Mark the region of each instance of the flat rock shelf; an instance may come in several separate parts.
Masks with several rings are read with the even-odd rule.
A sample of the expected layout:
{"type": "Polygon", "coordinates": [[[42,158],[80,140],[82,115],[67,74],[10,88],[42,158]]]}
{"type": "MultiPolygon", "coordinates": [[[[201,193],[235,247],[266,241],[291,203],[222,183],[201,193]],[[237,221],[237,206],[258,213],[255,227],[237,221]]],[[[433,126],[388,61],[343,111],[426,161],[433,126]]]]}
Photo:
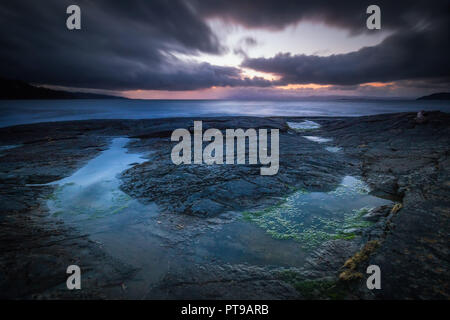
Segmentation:
{"type": "Polygon", "coordinates": [[[260,176],[259,165],[174,165],[170,159],[172,131],[178,128],[192,128],[194,118],[134,120],[95,120],[43,123],[0,128],[0,218],[1,222],[0,293],[1,298],[169,299],[374,299],[449,298],[449,178],[450,115],[439,112],[428,112],[424,122],[416,123],[414,113],[407,113],[348,118],[330,117],[223,117],[203,119],[203,129],[254,128],[280,129],[280,170],[275,176],[260,176]],[[379,265],[383,273],[383,290],[367,290],[363,274],[370,263],[379,265]],[[76,263],[82,268],[83,290],[72,291],[66,290],[66,267],[76,263]]]}

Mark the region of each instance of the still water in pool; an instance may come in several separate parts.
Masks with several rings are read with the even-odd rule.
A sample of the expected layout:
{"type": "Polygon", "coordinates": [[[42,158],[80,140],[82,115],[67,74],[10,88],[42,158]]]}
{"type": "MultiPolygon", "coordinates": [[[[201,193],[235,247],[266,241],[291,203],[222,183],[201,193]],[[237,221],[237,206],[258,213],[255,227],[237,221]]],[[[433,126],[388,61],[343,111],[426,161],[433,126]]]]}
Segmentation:
{"type": "Polygon", "coordinates": [[[156,204],[143,204],[120,190],[120,181],[118,174],[134,165],[147,161],[138,154],[129,153],[126,146],[131,140],[127,138],[113,138],[109,148],[93,159],[69,177],[51,183],[55,188],[55,192],[49,197],[47,204],[53,216],[85,232],[110,255],[137,268],[139,272],[128,285],[131,296],[138,298],[144,294],[149,285],[160,280],[168,273],[174,270],[181,270],[189,264],[198,265],[213,263],[245,263],[253,265],[292,266],[302,266],[309,251],[327,240],[336,239],[351,239],[358,235],[358,230],[369,225],[361,216],[370,209],[390,202],[370,195],[367,185],[355,177],[346,176],[335,190],[328,192],[310,192],[299,190],[289,195],[277,205],[259,210],[235,213],[230,221],[211,228],[201,228],[199,232],[191,232],[203,218],[183,217],[184,221],[191,221],[179,228],[163,228],[165,224],[160,221],[178,219],[172,215],[160,213],[156,204]]]}

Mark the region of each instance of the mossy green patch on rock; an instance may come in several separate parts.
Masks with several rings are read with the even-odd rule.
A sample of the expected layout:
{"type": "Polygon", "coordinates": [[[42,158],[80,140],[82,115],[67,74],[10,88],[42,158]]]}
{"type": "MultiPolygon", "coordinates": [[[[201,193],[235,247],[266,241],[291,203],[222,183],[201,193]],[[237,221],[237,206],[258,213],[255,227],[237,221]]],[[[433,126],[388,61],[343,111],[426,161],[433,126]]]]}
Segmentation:
{"type": "Polygon", "coordinates": [[[307,194],[302,191],[294,196],[289,196],[283,201],[275,205],[260,210],[252,211],[246,211],[242,213],[243,219],[254,223],[263,229],[275,239],[284,240],[292,240],[300,242],[305,249],[311,249],[326,241],[336,239],[351,240],[355,239],[357,235],[353,230],[368,227],[373,223],[361,219],[370,209],[366,207],[346,213],[340,214],[339,218],[324,218],[315,215],[308,216],[307,208],[302,209],[302,195],[307,194]],[[302,221],[302,214],[304,218],[302,221]]]}
{"type": "Polygon", "coordinates": [[[332,237],[334,238],[332,239],[352,240],[356,237],[356,234],[354,233],[344,234],[340,233],[342,234],[338,234],[332,237]]]}
{"type": "Polygon", "coordinates": [[[301,246],[307,250],[312,249],[326,241],[335,239],[350,240],[355,239],[362,229],[370,226],[374,223],[363,218],[372,208],[377,207],[391,201],[378,198],[368,194],[369,188],[363,181],[351,176],[345,176],[337,187],[332,191],[325,192],[317,191],[310,192],[300,189],[290,194],[276,204],[268,207],[243,213],[244,220],[251,221],[264,230],[274,238],[282,240],[293,240],[301,243],[301,246]]]}
{"type": "Polygon", "coordinates": [[[302,298],[311,300],[312,299],[322,299],[341,300],[346,297],[346,291],[342,287],[337,280],[331,278],[313,279],[306,279],[300,274],[294,271],[290,270],[286,270],[279,273],[279,278],[293,286],[300,294],[302,298]]]}
{"type": "Polygon", "coordinates": [[[301,293],[302,297],[306,299],[322,299],[341,300],[345,298],[346,294],[344,290],[340,288],[337,282],[332,280],[304,280],[294,284],[294,288],[301,293]]]}

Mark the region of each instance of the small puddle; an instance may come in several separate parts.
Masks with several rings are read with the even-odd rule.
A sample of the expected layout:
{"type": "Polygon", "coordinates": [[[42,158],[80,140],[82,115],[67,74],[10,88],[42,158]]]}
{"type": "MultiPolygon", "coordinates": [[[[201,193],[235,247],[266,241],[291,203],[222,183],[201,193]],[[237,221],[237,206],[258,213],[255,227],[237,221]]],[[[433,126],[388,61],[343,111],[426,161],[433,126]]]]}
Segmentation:
{"type": "Polygon", "coordinates": [[[306,120],[302,122],[287,122],[287,125],[291,128],[295,130],[312,130],[320,128],[320,124],[317,123],[313,121],[307,120],[306,120]]]}
{"type": "MultiPolygon", "coordinates": [[[[287,122],[288,127],[295,130],[300,132],[303,131],[309,131],[313,130],[318,129],[321,127],[318,123],[308,120],[306,120],[302,122],[287,122]]],[[[329,138],[325,138],[318,136],[302,136],[308,140],[318,143],[327,143],[332,141],[333,139],[329,138]]],[[[339,147],[326,147],[325,149],[330,152],[335,153],[339,152],[342,149],[339,147]]]]}
{"type": "Polygon", "coordinates": [[[336,153],[342,150],[342,148],[338,147],[326,147],[325,149],[330,152],[335,153],[336,153]]]}
{"type": "Polygon", "coordinates": [[[319,143],[324,143],[332,141],[332,139],[330,138],[325,138],[317,136],[302,136],[308,140],[319,143]]]}

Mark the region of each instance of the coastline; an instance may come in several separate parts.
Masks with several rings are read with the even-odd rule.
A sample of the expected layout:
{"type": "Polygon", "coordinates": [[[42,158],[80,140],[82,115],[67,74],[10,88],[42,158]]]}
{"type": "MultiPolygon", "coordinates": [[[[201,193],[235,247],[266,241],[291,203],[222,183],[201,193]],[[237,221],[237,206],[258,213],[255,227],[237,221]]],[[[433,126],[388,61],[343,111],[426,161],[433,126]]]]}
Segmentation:
{"type": "Polygon", "coordinates": [[[295,190],[330,191],[335,190],[344,176],[351,175],[359,176],[371,187],[372,192],[402,205],[400,210],[390,209],[369,228],[361,231],[354,240],[337,239],[327,242],[311,252],[303,268],[272,268],[242,264],[201,263],[203,268],[194,263],[172,270],[146,289],[142,298],[167,299],[181,298],[248,299],[362,298],[369,299],[448,299],[448,216],[450,184],[449,167],[450,115],[442,112],[429,112],[425,123],[416,123],[415,112],[350,118],[338,117],[221,117],[204,119],[204,128],[278,128],[280,132],[280,172],[273,177],[261,178],[248,166],[199,166],[174,168],[170,161],[170,133],[177,128],[190,128],[193,118],[181,118],[142,120],[91,120],[34,124],[0,128],[0,145],[17,146],[0,153],[0,193],[2,200],[1,272],[4,276],[0,285],[2,297],[9,299],[20,298],[135,298],[124,287],[137,273],[136,267],[113,257],[83,231],[72,228],[49,216],[46,200],[53,192],[52,186],[34,187],[26,185],[48,183],[68,176],[106,149],[112,137],[125,136],[137,139],[128,145],[129,151],[142,153],[149,161],[132,167],[121,174],[121,190],[144,203],[155,202],[160,209],[160,238],[164,245],[178,248],[176,253],[188,248],[182,244],[201,234],[215,232],[232,221],[245,210],[269,207],[295,190]],[[331,139],[343,152],[332,153],[301,136],[310,134],[290,129],[285,122],[306,120],[317,121],[322,126],[314,131],[314,135],[331,139]],[[78,297],[65,289],[65,268],[74,261],[87,264],[89,277],[78,297]],[[384,272],[382,293],[366,291],[364,279],[339,277],[345,271],[352,276],[363,272],[368,264],[379,264],[384,272]],[[343,265],[361,249],[367,256],[350,268],[343,265]],[[368,243],[378,244],[367,248],[368,243]]]}

